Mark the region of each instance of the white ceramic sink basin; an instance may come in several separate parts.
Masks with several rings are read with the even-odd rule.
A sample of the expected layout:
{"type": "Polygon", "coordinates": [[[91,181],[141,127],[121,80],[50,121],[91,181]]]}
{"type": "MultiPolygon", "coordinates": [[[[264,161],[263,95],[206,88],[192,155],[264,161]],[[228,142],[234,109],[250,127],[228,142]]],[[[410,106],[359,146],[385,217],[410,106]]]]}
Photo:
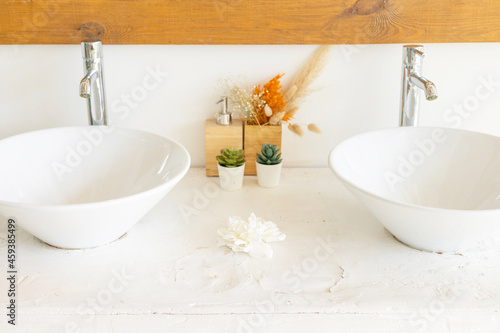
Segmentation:
{"type": "Polygon", "coordinates": [[[441,128],[404,127],[370,132],[352,137],[338,144],[332,151],[329,157],[330,168],[346,186],[394,236],[403,242],[415,248],[437,252],[458,252],[468,248],[492,234],[500,232],[500,138],[484,134],[462,130],[441,128]]]}
{"type": "Polygon", "coordinates": [[[0,166],[0,215],[6,218],[14,218],[17,224],[46,243],[60,248],[85,248],[103,245],[121,237],[170,191],[186,173],[190,165],[190,158],[186,149],[176,142],[154,134],[135,130],[109,127],[88,126],[56,128],[26,133],[0,140],[0,155],[2,159],[0,166]]]}

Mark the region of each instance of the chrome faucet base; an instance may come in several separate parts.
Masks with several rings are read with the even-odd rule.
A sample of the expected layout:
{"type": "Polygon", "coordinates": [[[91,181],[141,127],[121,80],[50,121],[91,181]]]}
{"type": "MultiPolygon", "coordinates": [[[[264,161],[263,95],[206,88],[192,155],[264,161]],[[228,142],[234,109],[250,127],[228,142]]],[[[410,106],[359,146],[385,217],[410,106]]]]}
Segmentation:
{"type": "Polygon", "coordinates": [[[403,50],[402,83],[401,99],[400,126],[418,126],[419,97],[420,89],[422,89],[425,93],[426,99],[430,101],[437,99],[438,96],[436,87],[433,83],[422,76],[422,69],[423,57],[425,56],[422,45],[404,45],[403,50]]]}
{"type": "Polygon", "coordinates": [[[82,54],[84,61],[84,67],[85,77],[81,80],[79,92],[80,96],[88,100],[88,107],[89,121],[90,125],[107,125],[106,104],[105,99],[102,63],[103,54],[101,41],[95,42],[81,42],[82,54]]]}

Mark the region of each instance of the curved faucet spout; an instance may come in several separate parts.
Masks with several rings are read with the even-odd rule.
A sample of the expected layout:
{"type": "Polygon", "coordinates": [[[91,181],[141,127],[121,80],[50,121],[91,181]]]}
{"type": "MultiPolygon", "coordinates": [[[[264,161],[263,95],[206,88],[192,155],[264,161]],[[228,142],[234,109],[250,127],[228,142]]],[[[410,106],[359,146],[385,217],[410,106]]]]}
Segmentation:
{"type": "Polygon", "coordinates": [[[83,98],[87,98],[87,99],[91,97],[91,89],[93,81],[95,81],[98,72],[95,69],[91,71],[81,80],[80,84],[79,95],[83,98]]]}
{"type": "Polygon", "coordinates": [[[413,74],[410,74],[410,79],[412,83],[422,89],[424,92],[427,100],[430,101],[437,99],[437,89],[433,82],[432,82],[421,76],[415,73],[411,73],[413,74]]]}

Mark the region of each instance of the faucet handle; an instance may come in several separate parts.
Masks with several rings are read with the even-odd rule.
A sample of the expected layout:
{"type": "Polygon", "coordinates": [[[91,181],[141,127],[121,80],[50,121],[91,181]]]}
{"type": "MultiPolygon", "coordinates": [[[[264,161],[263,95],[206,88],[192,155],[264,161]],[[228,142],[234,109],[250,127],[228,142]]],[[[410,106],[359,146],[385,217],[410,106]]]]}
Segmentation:
{"type": "Polygon", "coordinates": [[[421,56],[421,57],[425,57],[424,49],[423,45],[411,44],[413,45],[404,45],[403,47],[405,52],[403,53],[410,55],[410,53],[417,54],[421,56]]]}
{"type": "Polygon", "coordinates": [[[414,48],[416,49],[412,49],[412,51],[418,54],[423,57],[425,57],[425,53],[421,50],[414,48]]]}

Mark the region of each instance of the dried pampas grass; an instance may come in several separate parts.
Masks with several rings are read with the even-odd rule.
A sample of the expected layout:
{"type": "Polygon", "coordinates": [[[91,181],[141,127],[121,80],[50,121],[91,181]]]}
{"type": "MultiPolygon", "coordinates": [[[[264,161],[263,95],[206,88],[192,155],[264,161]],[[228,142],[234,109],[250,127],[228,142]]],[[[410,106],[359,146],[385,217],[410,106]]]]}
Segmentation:
{"type": "Polygon", "coordinates": [[[320,134],[321,134],[321,131],[317,125],[313,123],[311,123],[307,125],[308,130],[315,133],[320,134]]]}
{"type": "Polygon", "coordinates": [[[299,136],[303,136],[305,134],[300,126],[301,125],[295,124],[290,124],[288,127],[290,131],[291,131],[295,134],[299,136]]]}
{"type": "Polygon", "coordinates": [[[298,108],[298,104],[310,93],[310,86],[319,75],[327,62],[327,56],[331,48],[331,45],[321,45],[314,53],[299,73],[293,79],[285,93],[287,103],[285,110],[287,114],[296,108],[298,108]]]}

